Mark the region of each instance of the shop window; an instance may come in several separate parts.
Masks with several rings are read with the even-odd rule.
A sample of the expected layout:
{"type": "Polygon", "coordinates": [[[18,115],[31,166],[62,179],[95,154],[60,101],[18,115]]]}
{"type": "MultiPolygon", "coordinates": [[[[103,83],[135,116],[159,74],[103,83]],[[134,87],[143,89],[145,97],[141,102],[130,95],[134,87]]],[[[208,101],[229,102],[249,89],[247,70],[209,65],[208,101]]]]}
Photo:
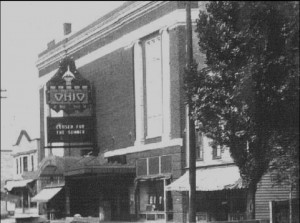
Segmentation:
{"type": "Polygon", "coordinates": [[[26,171],[24,172],[28,171],[28,157],[26,156],[24,157],[23,158],[23,171],[26,171]]]}
{"type": "Polygon", "coordinates": [[[203,159],[203,134],[198,130],[195,131],[196,148],[196,159],[200,161],[204,160],[203,159]]]}
{"type": "Polygon", "coordinates": [[[140,191],[140,211],[145,211],[149,212],[154,211],[164,211],[164,188],[163,184],[164,184],[163,180],[155,180],[153,181],[148,181],[141,184],[140,191]]]}
{"type": "Polygon", "coordinates": [[[152,157],[150,158],[149,159],[149,173],[150,175],[155,174],[159,174],[159,157],[152,157]]]}
{"type": "Polygon", "coordinates": [[[29,195],[27,190],[23,190],[23,206],[24,208],[28,208],[29,206],[28,199],[29,201],[29,195]]]}
{"type": "Polygon", "coordinates": [[[213,159],[221,159],[221,146],[217,145],[213,145],[212,147],[213,151],[212,153],[213,159]]]}
{"type": "Polygon", "coordinates": [[[158,137],[162,135],[162,75],[161,40],[161,36],[156,36],[149,39],[144,42],[144,49],[145,81],[145,85],[146,83],[145,90],[146,96],[145,100],[146,108],[146,130],[147,138],[151,138],[158,137]]]}

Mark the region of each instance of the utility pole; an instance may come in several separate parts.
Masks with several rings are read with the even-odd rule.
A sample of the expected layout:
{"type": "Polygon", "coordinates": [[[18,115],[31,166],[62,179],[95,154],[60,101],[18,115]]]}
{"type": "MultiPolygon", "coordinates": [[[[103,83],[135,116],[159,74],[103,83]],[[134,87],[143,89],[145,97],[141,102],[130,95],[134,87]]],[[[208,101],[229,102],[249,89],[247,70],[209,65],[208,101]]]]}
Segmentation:
{"type": "MultiPolygon", "coordinates": [[[[194,121],[191,116],[189,113],[189,178],[190,189],[189,192],[189,222],[191,223],[195,223],[196,221],[196,167],[196,153],[195,149],[196,145],[195,138],[195,125],[194,121]]],[[[187,60],[187,69],[190,70],[193,62],[193,54],[192,37],[192,33],[191,10],[191,1],[186,1],[186,28],[187,60]]],[[[190,113],[192,108],[191,107],[189,103],[188,108],[188,112],[190,113]]]]}

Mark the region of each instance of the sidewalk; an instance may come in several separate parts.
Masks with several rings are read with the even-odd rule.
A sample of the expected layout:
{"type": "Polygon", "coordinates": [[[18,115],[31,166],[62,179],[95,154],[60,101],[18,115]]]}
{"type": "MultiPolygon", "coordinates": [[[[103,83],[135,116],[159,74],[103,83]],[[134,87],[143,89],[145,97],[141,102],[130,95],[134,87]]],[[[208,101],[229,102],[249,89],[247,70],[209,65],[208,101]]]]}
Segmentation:
{"type": "Polygon", "coordinates": [[[8,218],[1,219],[1,223],[15,223],[15,219],[10,217],[8,218]]]}

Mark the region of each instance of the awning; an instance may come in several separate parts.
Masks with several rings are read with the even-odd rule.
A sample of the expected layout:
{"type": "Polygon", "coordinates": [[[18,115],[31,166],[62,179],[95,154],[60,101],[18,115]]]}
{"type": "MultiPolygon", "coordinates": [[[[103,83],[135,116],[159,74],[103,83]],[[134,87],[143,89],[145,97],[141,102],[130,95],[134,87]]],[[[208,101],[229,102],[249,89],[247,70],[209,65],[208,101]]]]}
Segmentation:
{"type": "Polygon", "coordinates": [[[63,187],[56,187],[52,188],[46,188],[42,190],[35,196],[31,199],[31,201],[36,202],[47,202],[53,198],[63,187]]]}
{"type": "MultiPolygon", "coordinates": [[[[211,167],[196,169],[196,191],[216,191],[226,189],[238,189],[243,188],[242,181],[240,175],[239,170],[237,166],[220,166],[216,167],[211,167]]],[[[166,190],[171,191],[189,191],[189,174],[188,170],[185,174],[169,185],[166,186],[166,190]]]]}
{"type": "Polygon", "coordinates": [[[89,174],[107,175],[124,174],[128,174],[135,175],[136,171],[136,170],[135,166],[129,164],[111,163],[107,162],[103,157],[99,156],[98,157],[92,156],[88,156],[82,158],[76,162],[65,171],[64,174],[66,176],[75,176],[89,174]]]}
{"type": "Polygon", "coordinates": [[[7,181],[6,185],[3,187],[6,189],[9,191],[10,191],[14,188],[19,188],[26,187],[28,183],[32,183],[30,182],[34,181],[34,179],[29,179],[25,180],[21,180],[7,181]]]}
{"type": "Polygon", "coordinates": [[[170,174],[154,174],[156,175],[152,175],[140,176],[136,177],[135,181],[146,181],[151,180],[149,181],[157,180],[166,179],[170,179],[172,175],[170,174]]]}

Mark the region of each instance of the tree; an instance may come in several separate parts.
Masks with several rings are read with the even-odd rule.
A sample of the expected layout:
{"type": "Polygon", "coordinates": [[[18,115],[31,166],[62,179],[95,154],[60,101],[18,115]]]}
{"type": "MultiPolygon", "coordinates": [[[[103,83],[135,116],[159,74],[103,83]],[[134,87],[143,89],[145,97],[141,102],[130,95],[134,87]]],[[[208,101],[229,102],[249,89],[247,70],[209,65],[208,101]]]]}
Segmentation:
{"type": "MultiPolygon", "coordinates": [[[[206,67],[197,71],[197,64],[188,69],[190,74],[185,76],[186,90],[194,119],[201,122],[200,129],[217,144],[229,147],[231,155],[239,169],[244,182],[248,189],[247,198],[247,218],[254,218],[255,195],[258,182],[268,169],[271,162],[278,160],[278,150],[287,155],[294,151],[299,152],[299,116],[299,63],[295,59],[299,49],[299,2],[269,2],[265,1],[253,2],[219,1],[221,2],[207,2],[205,11],[200,11],[196,30],[198,34],[200,51],[206,55],[206,67]]],[[[291,165],[297,169],[300,164],[296,160],[291,165]]]]}

